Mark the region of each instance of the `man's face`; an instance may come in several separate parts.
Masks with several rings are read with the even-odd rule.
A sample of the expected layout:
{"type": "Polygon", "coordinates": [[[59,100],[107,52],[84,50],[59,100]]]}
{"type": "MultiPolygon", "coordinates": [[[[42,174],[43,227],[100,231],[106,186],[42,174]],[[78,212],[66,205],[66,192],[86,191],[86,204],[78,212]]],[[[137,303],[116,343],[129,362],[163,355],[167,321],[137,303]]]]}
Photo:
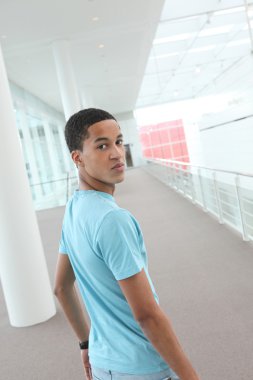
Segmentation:
{"type": "Polygon", "coordinates": [[[119,126],[115,120],[111,119],[98,122],[89,127],[88,132],[88,137],[84,140],[82,153],[81,154],[84,165],[78,170],[84,171],[86,178],[90,179],[99,183],[99,187],[104,184],[110,186],[122,182],[124,179],[125,159],[125,152],[123,142],[123,138],[119,126]]]}

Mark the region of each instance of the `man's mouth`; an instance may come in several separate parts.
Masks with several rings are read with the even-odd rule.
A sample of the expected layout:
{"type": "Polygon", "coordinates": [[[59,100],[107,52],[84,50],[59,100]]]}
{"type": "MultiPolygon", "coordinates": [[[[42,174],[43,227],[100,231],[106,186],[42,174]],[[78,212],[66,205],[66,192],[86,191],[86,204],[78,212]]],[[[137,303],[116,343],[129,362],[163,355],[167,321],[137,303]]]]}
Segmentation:
{"type": "Polygon", "coordinates": [[[116,165],[111,168],[113,169],[119,169],[123,170],[125,165],[123,164],[125,163],[120,163],[116,164],[116,165]]]}

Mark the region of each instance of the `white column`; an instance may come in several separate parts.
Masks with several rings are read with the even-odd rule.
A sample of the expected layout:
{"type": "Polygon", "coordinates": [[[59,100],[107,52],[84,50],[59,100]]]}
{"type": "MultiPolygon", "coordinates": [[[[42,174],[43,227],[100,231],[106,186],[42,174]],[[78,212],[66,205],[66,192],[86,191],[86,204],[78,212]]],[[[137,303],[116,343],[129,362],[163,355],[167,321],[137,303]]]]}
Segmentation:
{"type": "Polygon", "coordinates": [[[91,94],[91,90],[90,86],[89,86],[84,89],[81,89],[81,101],[82,107],[83,109],[88,108],[95,108],[92,95],[91,94]]]}
{"type": "Polygon", "coordinates": [[[144,162],[142,156],[142,145],[141,147],[139,132],[137,128],[137,124],[133,114],[133,112],[127,112],[127,113],[115,115],[117,120],[118,120],[120,126],[124,137],[124,143],[126,144],[130,144],[133,163],[134,166],[138,166],[143,164],[144,162]]]}
{"type": "Polygon", "coordinates": [[[69,52],[69,45],[68,41],[57,41],[53,43],[53,50],[56,69],[59,87],[65,116],[67,121],[73,113],[78,112],[81,108],[80,100],[73,69],[71,59],[69,52]]]}
{"type": "Polygon", "coordinates": [[[28,326],[47,320],[53,316],[56,312],[43,250],[36,218],[34,210],[19,139],[15,121],[7,77],[0,46],[0,168],[1,176],[0,199],[0,275],[11,326],[19,327],[28,326]]]}
{"type": "Polygon", "coordinates": [[[50,163],[52,170],[52,174],[53,180],[58,180],[61,176],[61,171],[59,165],[59,160],[57,152],[55,145],[55,142],[53,138],[53,133],[51,128],[49,124],[44,117],[43,126],[45,134],[46,143],[49,155],[50,163]]]}
{"type": "Polygon", "coordinates": [[[75,166],[71,165],[70,157],[70,154],[65,141],[64,135],[64,131],[59,122],[57,125],[58,133],[60,144],[61,149],[62,153],[62,157],[63,159],[66,172],[70,172],[72,169],[72,172],[74,167],[75,166]]]}

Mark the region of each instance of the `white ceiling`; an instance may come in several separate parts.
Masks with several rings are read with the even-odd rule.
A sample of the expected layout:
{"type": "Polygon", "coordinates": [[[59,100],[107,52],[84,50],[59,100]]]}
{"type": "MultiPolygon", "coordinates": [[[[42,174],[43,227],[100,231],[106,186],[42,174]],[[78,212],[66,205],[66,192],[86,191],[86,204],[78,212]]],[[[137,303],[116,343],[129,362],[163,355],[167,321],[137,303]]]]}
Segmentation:
{"type": "MultiPolygon", "coordinates": [[[[253,86],[253,70],[250,38],[245,10],[244,1],[232,0],[196,0],[187,3],[182,0],[167,0],[157,30],[143,80],[136,107],[141,107],[192,98],[229,91],[244,91],[248,88],[253,86]],[[177,6],[173,7],[176,2],[177,6]]],[[[248,12],[253,33],[253,8],[251,3],[248,12]]]]}
{"type": "Polygon", "coordinates": [[[60,110],[62,107],[52,49],[53,42],[59,40],[68,40],[70,44],[70,53],[79,93],[87,95],[88,102],[116,113],[128,111],[134,108],[152,42],[163,6],[164,0],[75,0],[69,1],[63,0],[0,0],[0,38],[9,79],[60,110]],[[100,44],[104,44],[104,48],[98,48],[100,44]],[[93,22],[94,17],[99,19],[93,22]]]}
{"type": "MultiPolygon", "coordinates": [[[[202,95],[219,87],[218,78],[225,77],[225,72],[235,65],[241,65],[250,54],[250,43],[244,11],[225,14],[215,14],[215,10],[238,7],[244,4],[244,0],[193,0],[189,2],[181,0],[99,0],[51,1],[47,0],[0,0],[0,38],[9,79],[42,99],[57,109],[62,111],[62,107],[52,49],[52,44],[58,40],[68,40],[70,44],[70,53],[80,96],[84,94],[88,103],[115,113],[125,112],[138,107],[202,95]],[[161,38],[168,38],[167,42],[162,42],[161,38]],[[207,35],[212,32],[218,34],[207,35]],[[104,47],[98,48],[101,43],[104,47]]],[[[225,88],[220,85],[219,92],[225,88]]]]}

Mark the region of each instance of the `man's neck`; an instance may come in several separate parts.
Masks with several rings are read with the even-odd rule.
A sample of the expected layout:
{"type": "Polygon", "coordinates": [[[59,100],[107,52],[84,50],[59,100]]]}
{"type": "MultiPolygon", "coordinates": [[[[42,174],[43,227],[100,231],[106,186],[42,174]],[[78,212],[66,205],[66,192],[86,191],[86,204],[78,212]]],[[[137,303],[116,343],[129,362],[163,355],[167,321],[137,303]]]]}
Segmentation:
{"type": "Polygon", "coordinates": [[[111,185],[100,182],[97,180],[91,180],[87,181],[87,180],[79,176],[79,190],[93,190],[107,193],[111,195],[113,195],[115,190],[115,185],[111,185]]]}

